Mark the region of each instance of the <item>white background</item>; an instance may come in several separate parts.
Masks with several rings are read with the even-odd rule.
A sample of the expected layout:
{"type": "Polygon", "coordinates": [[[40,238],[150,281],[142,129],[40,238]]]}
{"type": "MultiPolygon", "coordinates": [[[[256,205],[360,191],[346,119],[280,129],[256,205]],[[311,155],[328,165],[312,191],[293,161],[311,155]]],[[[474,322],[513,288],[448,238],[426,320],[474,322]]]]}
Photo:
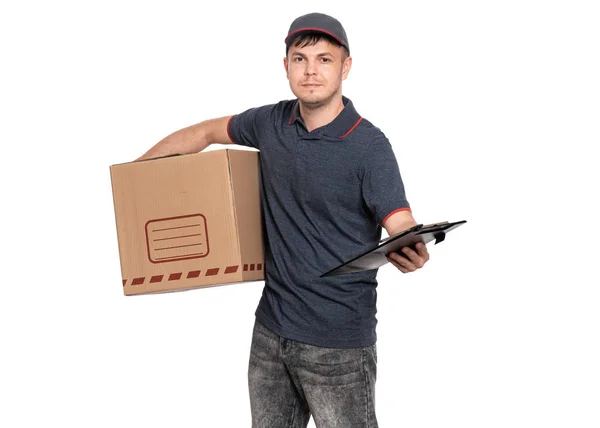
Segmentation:
{"type": "Polygon", "coordinates": [[[0,8],[0,94],[2,225],[0,320],[0,427],[249,427],[246,372],[253,317],[263,282],[160,295],[124,297],[122,291],[109,165],[133,160],[169,133],[193,123],[293,97],[283,71],[284,39],[293,18],[317,10],[339,18],[347,31],[355,64],[343,89],[361,114],[382,129],[392,142],[417,222],[468,220],[437,247],[430,246],[431,262],[419,273],[403,275],[388,264],[380,269],[377,413],[381,427],[600,427],[600,283],[596,269],[598,254],[598,156],[600,105],[600,17],[592,1],[441,1],[388,3],[335,1],[271,2],[160,2],[107,1],[3,2],[0,8]]]}

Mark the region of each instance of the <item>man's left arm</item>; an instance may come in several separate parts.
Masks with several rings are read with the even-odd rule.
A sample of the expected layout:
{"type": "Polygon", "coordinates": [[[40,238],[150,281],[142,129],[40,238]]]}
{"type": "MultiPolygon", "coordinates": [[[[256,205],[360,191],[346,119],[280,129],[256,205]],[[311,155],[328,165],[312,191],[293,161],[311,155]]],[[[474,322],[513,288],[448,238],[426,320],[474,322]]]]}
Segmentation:
{"type": "MultiPolygon", "coordinates": [[[[410,206],[406,198],[404,187],[395,154],[387,138],[383,137],[372,141],[368,148],[362,163],[362,192],[364,201],[376,221],[385,228],[390,236],[407,229],[417,224],[413,218],[410,206]]],[[[422,267],[429,260],[429,256],[425,244],[416,246],[416,251],[406,247],[400,250],[407,258],[395,253],[389,255],[388,260],[401,271],[405,273],[414,271],[422,267]]]]}

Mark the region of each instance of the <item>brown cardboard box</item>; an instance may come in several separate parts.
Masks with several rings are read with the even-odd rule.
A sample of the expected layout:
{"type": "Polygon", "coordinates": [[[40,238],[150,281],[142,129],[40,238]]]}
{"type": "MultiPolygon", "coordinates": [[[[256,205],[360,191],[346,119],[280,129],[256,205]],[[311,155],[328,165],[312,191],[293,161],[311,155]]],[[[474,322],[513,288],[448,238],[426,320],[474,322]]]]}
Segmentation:
{"type": "Polygon", "coordinates": [[[206,286],[264,279],[264,258],[259,186],[259,153],[255,151],[225,149],[114,165],[110,167],[124,294],[129,295],[189,289],[206,286]]]}

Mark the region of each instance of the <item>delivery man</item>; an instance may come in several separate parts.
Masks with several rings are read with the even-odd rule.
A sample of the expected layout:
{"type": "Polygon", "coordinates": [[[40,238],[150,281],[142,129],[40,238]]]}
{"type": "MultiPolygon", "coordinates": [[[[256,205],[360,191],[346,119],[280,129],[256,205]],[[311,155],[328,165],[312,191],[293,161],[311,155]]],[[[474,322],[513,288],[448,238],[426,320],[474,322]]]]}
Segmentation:
{"type": "MultiPolygon", "coordinates": [[[[238,114],[204,121],[173,133],[156,144],[139,159],[200,152],[212,144],[238,144],[259,149],[261,171],[261,200],[265,231],[265,285],[256,313],[250,356],[248,377],[253,428],[305,428],[312,414],[317,427],[377,427],[374,402],[376,371],[376,279],[377,269],[323,278],[319,276],[348,258],[378,244],[384,227],[390,236],[415,225],[392,146],[382,131],[358,113],[351,100],[342,95],[342,83],[348,76],[352,63],[347,35],[339,20],[325,14],[311,13],[294,20],[285,39],[286,53],[283,63],[295,99],[250,109],[238,114]]],[[[402,273],[414,272],[430,259],[425,244],[417,244],[416,251],[403,247],[404,256],[392,252],[387,259],[402,273]]]]}

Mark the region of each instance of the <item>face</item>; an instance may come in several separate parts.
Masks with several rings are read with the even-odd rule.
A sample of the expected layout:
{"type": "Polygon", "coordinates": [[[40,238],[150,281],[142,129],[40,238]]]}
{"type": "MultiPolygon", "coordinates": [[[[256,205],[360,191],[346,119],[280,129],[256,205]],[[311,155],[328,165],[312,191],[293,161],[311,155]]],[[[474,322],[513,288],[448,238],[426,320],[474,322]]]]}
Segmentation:
{"type": "Polygon", "coordinates": [[[337,95],[341,95],[342,81],[346,79],[351,67],[352,57],[345,57],[343,48],[332,44],[325,40],[321,40],[316,45],[299,48],[293,45],[289,47],[288,56],[283,60],[292,93],[302,102],[307,105],[314,106],[325,105],[337,95]]]}

